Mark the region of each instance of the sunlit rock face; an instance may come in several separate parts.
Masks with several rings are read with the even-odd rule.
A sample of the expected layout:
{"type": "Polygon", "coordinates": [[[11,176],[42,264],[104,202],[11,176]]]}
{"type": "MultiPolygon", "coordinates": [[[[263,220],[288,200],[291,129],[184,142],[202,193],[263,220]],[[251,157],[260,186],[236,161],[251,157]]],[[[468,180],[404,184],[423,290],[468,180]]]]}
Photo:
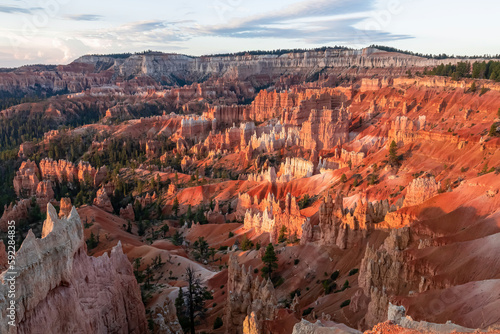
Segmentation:
{"type": "MultiPolygon", "coordinates": [[[[6,315],[8,287],[6,283],[0,284],[0,308],[2,312],[0,316],[0,332],[7,333],[145,333],[147,326],[140,291],[132,270],[132,266],[123,252],[120,243],[112,249],[110,254],[105,254],[96,258],[88,256],[86,252],[86,245],[83,238],[83,229],[78,212],[73,208],[67,218],[59,219],[56,211],[52,205],[48,204],[46,220],[43,225],[42,238],[38,239],[30,231],[17,253],[16,280],[16,326],[17,332],[10,329],[6,315]]],[[[6,271],[1,274],[4,280],[10,273],[6,271]]]]}

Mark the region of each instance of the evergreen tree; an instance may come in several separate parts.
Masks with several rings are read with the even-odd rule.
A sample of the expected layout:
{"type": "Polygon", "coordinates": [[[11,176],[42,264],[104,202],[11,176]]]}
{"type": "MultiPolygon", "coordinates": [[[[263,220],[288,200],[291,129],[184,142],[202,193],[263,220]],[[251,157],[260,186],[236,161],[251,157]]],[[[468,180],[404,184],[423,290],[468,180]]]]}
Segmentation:
{"type": "Polygon", "coordinates": [[[269,243],[267,247],[264,255],[262,258],[262,260],[265,265],[262,269],[262,276],[265,277],[271,278],[272,276],[273,271],[278,268],[278,259],[274,250],[272,243],[269,243]]]}
{"type": "Polygon", "coordinates": [[[287,234],[286,236],[287,230],[286,226],[283,225],[280,230],[280,232],[278,238],[278,242],[281,243],[286,241],[287,239],[287,234]]]}
{"type": "Polygon", "coordinates": [[[206,260],[209,254],[209,247],[208,243],[205,239],[204,237],[199,237],[193,244],[193,249],[194,247],[193,254],[195,258],[195,259],[200,260],[198,259],[205,260],[206,260]]]}
{"type": "Polygon", "coordinates": [[[180,288],[178,296],[175,301],[175,304],[179,321],[185,333],[195,334],[195,326],[197,318],[204,318],[206,310],[204,306],[206,300],[213,298],[207,288],[202,285],[201,280],[196,274],[193,268],[189,267],[186,270],[186,280],[188,284],[185,292],[180,288]]]}
{"type": "Polygon", "coordinates": [[[397,165],[398,161],[397,152],[397,145],[395,141],[393,140],[390,145],[389,152],[389,163],[392,167],[393,166],[397,165]]]}
{"type": "Polygon", "coordinates": [[[172,208],[172,210],[175,214],[176,217],[178,214],[179,207],[179,203],[177,197],[175,197],[174,200],[172,208]]]}

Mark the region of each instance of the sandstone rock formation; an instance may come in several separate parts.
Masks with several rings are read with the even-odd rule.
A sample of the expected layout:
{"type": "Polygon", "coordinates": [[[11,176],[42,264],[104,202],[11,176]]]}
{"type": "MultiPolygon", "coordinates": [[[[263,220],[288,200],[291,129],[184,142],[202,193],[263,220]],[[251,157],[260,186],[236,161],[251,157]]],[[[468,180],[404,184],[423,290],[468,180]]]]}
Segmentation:
{"type": "Polygon", "coordinates": [[[262,325],[265,320],[274,320],[277,305],[277,301],[274,290],[273,283],[269,280],[263,280],[256,276],[255,277],[251,266],[247,270],[244,265],[240,266],[237,257],[232,253],[229,260],[228,277],[228,294],[225,314],[226,333],[242,333],[243,323],[248,316],[250,317],[247,323],[247,328],[257,328],[257,332],[264,334],[262,325]]]}
{"type": "Polygon", "coordinates": [[[154,314],[153,323],[154,321],[153,332],[156,334],[184,334],[176,314],[176,309],[174,304],[168,297],[162,306],[157,306],[154,310],[154,314]]]}
{"type": "Polygon", "coordinates": [[[94,183],[94,178],[97,172],[89,163],[81,162],[76,165],[65,160],[55,161],[47,158],[40,161],[40,172],[43,179],[49,180],[60,183],[67,182],[82,182],[89,181],[94,183]]]}
{"type": "MultiPolygon", "coordinates": [[[[16,279],[16,325],[17,333],[67,333],[145,333],[147,329],[144,307],[141,300],[140,291],[132,271],[132,266],[122,251],[120,242],[110,253],[97,258],[89,257],[86,253],[86,247],[83,237],[83,228],[77,210],[73,208],[68,218],[59,219],[54,208],[49,204],[47,208],[47,218],[43,226],[42,239],[37,239],[30,230],[17,254],[16,279]]],[[[2,333],[10,333],[6,318],[7,312],[6,306],[9,300],[7,296],[8,291],[7,282],[0,285],[0,308],[2,312],[0,316],[0,329],[2,333]]],[[[8,275],[8,271],[1,274],[8,275]]]]}
{"type": "Polygon", "coordinates": [[[472,329],[464,327],[448,322],[445,324],[441,324],[431,323],[424,321],[415,321],[410,317],[406,315],[406,309],[402,306],[396,306],[389,302],[388,312],[388,316],[387,320],[406,329],[410,329],[425,333],[440,333],[444,334],[455,333],[462,333],[483,332],[476,329],[472,329]]]}
{"type": "Polygon", "coordinates": [[[133,221],[135,220],[135,215],[132,204],[129,203],[126,208],[120,208],[120,217],[126,220],[133,221]]]}
{"type": "Polygon", "coordinates": [[[406,195],[403,206],[410,206],[417,205],[424,202],[429,199],[437,195],[439,190],[441,186],[440,182],[436,182],[434,177],[428,178],[420,178],[414,179],[408,186],[406,195]]]}
{"type": "Polygon", "coordinates": [[[100,208],[109,213],[113,212],[113,207],[110,200],[104,187],[101,187],[97,192],[96,197],[94,200],[94,205],[100,208]]]}
{"type": "Polygon", "coordinates": [[[300,132],[302,146],[307,149],[318,150],[329,150],[348,141],[349,127],[349,114],[342,108],[334,110],[326,109],[327,108],[319,110],[312,109],[308,119],[308,120],[304,122],[300,132]]]}
{"type": "Polygon", "coordinates": [[[309,219],[301,215],[296,198],[292,196],[289,192],[285,199],[284,203],[277,201],[271,192],[267,198],[259,203],[256,202],[252,203],[260,208],[258,209],[248,209],[245,214],[244,219],[244,228],[247,230],[253,229],[258,234],[265,233],[269,233],[271,242],[277,242],[280,233],[283,227],[286,231],[285,236],[291,240],[301,239],[302,235],[302,227],[309,219]]]}
{"type": "Polygon", "coordinates": [[[324,325],[320,319],[314,323],[312,323],[302,318],[302,320],[294,326],[292,334],[361,334],[361,332],[354,329],[350,328],[343,324],[338,324],[330,322],[326,322],[324,325]]]}
{"type": "Polygon", "coordinates": [[[379,249],[375,249],[371,246],[367,246],[364,257],[361,263],[360,272],[358,279],[359,286],[363,289],[365,295],[371,299],[365,319],[368,326],[373,326],[379,322],[385,321],[387,317],[388,300],[388,296],[397,295],[405,291],[410,283],[408,275],[409,269],[406,265],[408,261],[403,252],[408,246],[411,237],[409,227],[391,230],[390,234],[379,249]]]}
{"type": "Polygon", "coordinates": [[[28,198],[32,196],[35,196],[37,187],[39,182],[39,171],[38,167],[35,162],[28,160],[22,163],[14,178],[13,183],[15,192],[18,197],[24,198],[28,198]]]}
{"type": "Polygon", "coordinates": [[[329,245],[336,245],[343,249],[348,248],[361,239],[367,236],[370,231],[379,228],[376,224],[382,222],[391,209],[387,200],[375,202],[371,203],[367,201],[359,201],[352,210],[348,210],[344,209],[343,196],[339,191],[334,200],[330,193],[326,196],[319,209],[319,225],[316,227],[304,225],[303,229],[307,232],[304,238],[301,239],[301,243],[306,243],[310,241],[318,241],[322,244],[329,245]]]}
{"type": "Polygon", "coordinates": [[[68,217],[70,213],[72,208],[71,199],[69,198],[61,198],[60,203],[60,205],[59,218],[68,217]]]}

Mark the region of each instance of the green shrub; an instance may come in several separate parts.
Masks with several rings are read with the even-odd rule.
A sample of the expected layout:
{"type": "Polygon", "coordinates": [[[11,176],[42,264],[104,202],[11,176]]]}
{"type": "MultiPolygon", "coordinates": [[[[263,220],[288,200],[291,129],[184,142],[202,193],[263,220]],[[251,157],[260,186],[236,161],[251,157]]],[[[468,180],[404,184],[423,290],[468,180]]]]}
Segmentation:
{"type": "Polygon", "coordinates": [[[214,322],[213,327],[214,331],[215,330],[222,327],[223,325],[223,320],[219,317],[217,317],[214,322]]]}
{"type": "Polygon", "coordinates": [[[303,318],[304,317],[308,315],[312,313],[310,312],[312,312],[314,308],[310,307],[310,308],[305,309],[302,314],[303,318]]]}
{"type": "Polygon", "coordinates": [[[350,271],[348,275],[349,276],[356,275],[354,274],[358,273],[359,269],[356,268],[351,270],[350,271]]]}
{"type": "Polygon", "coordinates": [[[351,302],[350,299],[348,300],[343,301],[340,305],[340,309],[341,308],[348,306],[350,303],[351,302]]]}

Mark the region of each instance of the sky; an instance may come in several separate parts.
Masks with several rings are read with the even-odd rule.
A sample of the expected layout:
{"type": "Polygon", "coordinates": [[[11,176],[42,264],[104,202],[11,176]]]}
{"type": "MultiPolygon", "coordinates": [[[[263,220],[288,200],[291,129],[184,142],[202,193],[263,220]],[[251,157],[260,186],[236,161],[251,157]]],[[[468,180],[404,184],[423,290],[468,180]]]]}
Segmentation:
{"type": "Polygon", "coordinates": [[[134,52],[149,50],[187,54],[196,56],[210,54],[252,50],[265,50],[299,48],[309,48],[340,45],[355,48],[362,48],[373,44],[384,45],[424,53],[459,55],[500,54],[500,39],[496,35],[500,30],[500,1],[494,0],[295,0],[103,0],[2,0],[0,7],[0,67],[14,67],[30,64],[66,64],[85,54],[101,54],[134,52]]]}

